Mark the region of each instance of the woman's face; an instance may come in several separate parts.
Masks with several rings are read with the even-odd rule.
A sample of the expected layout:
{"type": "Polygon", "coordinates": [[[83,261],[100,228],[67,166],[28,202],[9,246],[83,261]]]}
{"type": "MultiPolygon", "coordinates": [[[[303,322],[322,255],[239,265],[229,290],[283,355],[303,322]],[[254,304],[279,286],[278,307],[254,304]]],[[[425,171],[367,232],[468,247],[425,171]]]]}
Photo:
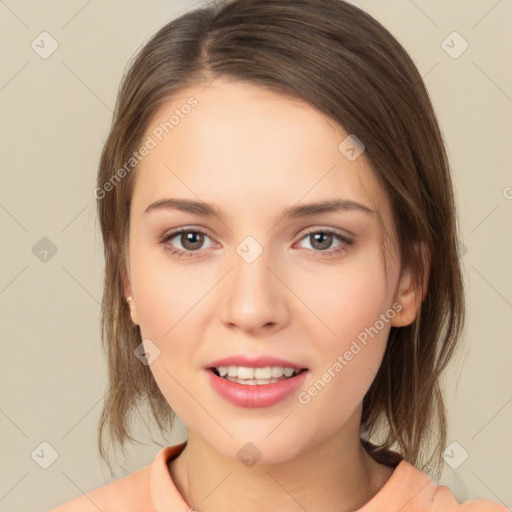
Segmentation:
{"type": "MultiPolygon", "coordinates": [[[[163,107],[145,134],[146,152],[138,167],[130,214],[128,278],[124,291],[131,296],[132,319],[140,327],[151,370],[165,398],[189,430],[227,457],[236,458],[239,448],[252,441],[267,462],[283,461],[339,432],[350,422],[359,424],[361,402],[380,365],[391,325],[407,324],[407,307],[400,299],[400,289],[408,290],[394,248],[389,248],[386,279],[382,232],[376,211],[389,231],[393,233],[390,206],[385,194],[365,163],[364,152],[357,158],[359,147],[339,146],[348,134],[310,106],[245,83],[217,80],[209,85],[185,90],[163,107]],[[222,396],[212,384],[216,377],[207,364],[222,358],[241,355],[252,359],[262,356],[276,357],[308,370],[284,384],[294,389],[276,401],[270,391],[266,401],[235,403],[222,396]],[[194,202],[209,208],[148,207],[165,199],[194,202]],[[304,205],[340,201],[339,209],[297,210],[304,205]],[[188,231],[161,242],[166,236],[183,227],[188,231]]],[[[254,394],[255,386],[237,384],[241,391],[254,394]]]]}

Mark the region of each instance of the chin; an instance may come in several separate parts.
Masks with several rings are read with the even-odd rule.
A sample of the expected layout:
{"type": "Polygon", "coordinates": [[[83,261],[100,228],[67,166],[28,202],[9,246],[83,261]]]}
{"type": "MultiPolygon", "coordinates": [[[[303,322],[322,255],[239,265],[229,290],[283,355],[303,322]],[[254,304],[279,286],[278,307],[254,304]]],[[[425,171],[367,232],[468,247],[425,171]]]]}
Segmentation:
{"type": "Polygon", "coordinates": [[[263,434],[261,431],[253,436],[249,434],[231,439],[221,444],[215,444],[218,453],[227,458],[238,461],[245,465],[249,468],[255,465],[272,465],[285,463],[295,458],[301,452],[301,447],[293,437],[288,436],[288,442],[285,442],[277,436],[275,440],[264,439],[267,433],[263,434]]]}

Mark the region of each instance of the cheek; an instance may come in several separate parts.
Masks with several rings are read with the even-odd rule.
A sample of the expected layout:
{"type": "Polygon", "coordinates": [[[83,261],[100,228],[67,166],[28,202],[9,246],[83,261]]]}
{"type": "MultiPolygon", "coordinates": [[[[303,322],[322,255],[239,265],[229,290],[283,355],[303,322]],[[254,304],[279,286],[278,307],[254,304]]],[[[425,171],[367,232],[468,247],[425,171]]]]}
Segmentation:
{"type": "Polygon", "coordinates": [[[132,257],[131,274],[133,291],[137,301],[137,310],[142,339],[150,339],[160,350],[159,356],[150,364],[150,370],[160,390],[169,404],[182,421],[190,421],[189,415],[201,414],[190,405],[196,403],[191,397],[199,396],[201,388],[198,380],[186,377],[198,363],[194,357],[204,334],[204,325],[199,321],[205,302],[201,300],[214,282],[212,275],[212,284],[206,283],[204,279],[196,279],[190,266],[172,263],[167,259],[163,249],[134,249],[132,257]]]}
{"type": "Polygon", "coordinates": [[[384,270],[384,263],[378,248],[375,248],[341,263],[337,266],[325,267],[301,276],[301,280],[296,283],[296,289],[300,290],[301,297],[307,298],[306,303],[319,320],[323,321],[323,338],[329,340],[334,345],[343,344],[358,336],[358,334],[373,325],[379,318],[380,314],[385,312],[390,305],[392,290],[388,287],[384,270]]]}
{"type": "Polygon", "coordinates": [[[305,328],[309,333],[310,338],[315,340],[316,369],[315,378],[320,379],[317,389],[330,388],[317,403],[330,400],[334,396],[340,396],[338,403],[348,410],[352,410],[362,399],[378,371],[385,350],[393,312],[390,308],[392,298],[390,289],[386,283],[384,263],[377,247],[349,264],[340,264],[338,268],[331,267],[324,274],[317,272],[306,279],[301,290],[301,296],[308,297],[307,304],[316,316],[307,316],[305,328]]]}
{"type": "Polygon", "coordinates": [[[132,259],[131,270],[132,288],[137,301],[137,311],[142,335],[149,337],[154,337],[162,340],[172,337],[182,324],[189,324],[194,315],[197,315],[196,306],[214,282],[213,275],[210,284],[203,279],[198,279],[191,266],[178,264],[170,261],[170,256],[167,256],[162,246],[158,248],[135,249],[131,255],[132,259]]]}

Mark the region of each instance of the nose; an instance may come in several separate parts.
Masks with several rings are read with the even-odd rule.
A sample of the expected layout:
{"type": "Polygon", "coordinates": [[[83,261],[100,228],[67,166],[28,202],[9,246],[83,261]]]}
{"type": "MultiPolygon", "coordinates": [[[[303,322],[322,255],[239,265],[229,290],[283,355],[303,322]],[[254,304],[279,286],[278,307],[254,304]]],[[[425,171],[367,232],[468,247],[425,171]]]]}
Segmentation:
{"type": "Polygon", "coordinates": [[[221,292],[220,313],[222,322],[231,329],[237,328],[252,334],[265,333],[281,329],[288,323],[290,316],[289,305],[287,301],[287,288],[277,276],[268,251],[264,251],[254,262],[249,263],[235,253],[233,259],[234,268],[229,273],[221,292]]]}

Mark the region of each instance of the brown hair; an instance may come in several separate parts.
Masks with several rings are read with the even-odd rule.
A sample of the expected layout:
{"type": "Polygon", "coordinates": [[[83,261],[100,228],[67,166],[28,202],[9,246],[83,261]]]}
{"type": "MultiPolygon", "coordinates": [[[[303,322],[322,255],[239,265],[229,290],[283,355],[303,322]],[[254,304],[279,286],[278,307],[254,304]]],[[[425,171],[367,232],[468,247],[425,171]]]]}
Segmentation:
{"type": "Polygon", "coordinates": [[[206,84],[218,77],[243,81],[304,101],[331,118],[349,133],[356,134],[366,147],[364,155],[390,198],[402,265],[411,267],[420,284],[428,277],[428,288],[418,316],[409,327],[392,327],[381,367],[363,401],[361,438],[367,448],[370,437],[383,432],[382,439],[371,446],[374,457],[393,447],[409,462],[428,471],[433,458],[439,472],[446,439],[446,417],[438,380],[461,337],[464,318],[464,293],[459,258],[456,213],[447,156],[435,114],[421,76],[405,50],[384,27],[364,11],[341,0],[226,0],[191,11],[165,25],[142,47],[123,78],[117,100],[112,126],[101,155],[96,192],[105,253],[105,272],[101,321],[103,346],[108,360],[109,382],[98,431],[99,454],[110,465],[102,442],[106,430],[122,448],[131,435],[131,415],[142,404],[148,404],[162,433],[172,429],[174,414],[158,387],[150,370],[133,355],[141,340],[140,328],[132,323],[123,292],[123,279],[126,269],[130,205],[136,169],[121,178],[112,174],[125,165],[139,145],[157,111],[177,92],[191,85],[206,84]],[[420,241],[429,256],[429,262],[415,248],[420,241]],[[431,451],[426,448],[437,436],[438,443],[431,451]]]}

